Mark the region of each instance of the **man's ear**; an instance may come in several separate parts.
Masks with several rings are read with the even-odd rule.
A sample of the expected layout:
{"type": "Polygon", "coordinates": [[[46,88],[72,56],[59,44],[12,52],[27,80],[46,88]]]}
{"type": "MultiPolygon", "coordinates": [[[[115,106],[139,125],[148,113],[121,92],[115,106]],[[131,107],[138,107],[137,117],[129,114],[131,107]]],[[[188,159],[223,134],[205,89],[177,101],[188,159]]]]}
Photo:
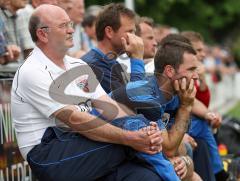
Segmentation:
{"type": "Polygon", "coordinates": [[[47,34],[46,30],[42,29],[37,29],[36,34],[39,40],[40,41],[46,43],[48,42],[48,32],[47,34]]]}
{"type": "Polygon", "coordinates": [[[112,39],[114,35],[114,31],[111,26],[106,26],[104,30],[105,31],[105,35],[108,39],[112,39]]]}
{"type": "Polygon", "coordinates": [[[164,69],[164,74],[169,78],[173,78],[173,77],[175,74],[175,69],[170,65],[166,65],[164,69]]]}

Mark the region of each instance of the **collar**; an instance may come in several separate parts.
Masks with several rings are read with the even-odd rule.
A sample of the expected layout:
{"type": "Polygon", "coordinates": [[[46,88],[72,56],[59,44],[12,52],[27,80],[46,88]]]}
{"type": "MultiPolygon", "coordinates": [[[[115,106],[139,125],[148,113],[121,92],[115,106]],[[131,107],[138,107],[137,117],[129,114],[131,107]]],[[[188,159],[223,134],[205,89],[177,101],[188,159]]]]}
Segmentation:
{"type": "Polygon", "coordinates": [[[109,62],[114,61],[116,61],[117,57],[117,54],[113,52],[110,51],[109,53],[105,54],[99,49],[99,48],[95,47],[91,49],[96,52],[102,59],[109,62]]]}
{"type": "MultiPolygon", "coordinates": [[[[43,66],[50,71],[58,74],[67,71],[63,69],[58,66],[45,55],[39,47],[35,46],[35,47],[32,54],[39,59],[37,60],[40,61],[43,66]]],[[[66,69],[69,69],[69,64],[68,66],[66,59],[66,55],[64,58],[64,63],[66,67],[66,69]]]]}
{"type": "Polygon", "coordinates": [[[6,18],[10,18],[14,19],[18,16],[17,15],[12,13],[8,10],[6,9],[2,9],[2,11],[3,13],[6,18]]]}

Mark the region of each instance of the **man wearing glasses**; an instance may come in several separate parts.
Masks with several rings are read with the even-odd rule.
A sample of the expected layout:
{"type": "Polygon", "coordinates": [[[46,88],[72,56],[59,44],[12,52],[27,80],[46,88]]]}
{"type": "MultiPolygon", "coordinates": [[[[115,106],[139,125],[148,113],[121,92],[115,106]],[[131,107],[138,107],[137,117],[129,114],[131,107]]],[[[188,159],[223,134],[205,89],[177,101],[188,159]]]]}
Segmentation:
{"type": "Polygon", "coordinates": [[[143,130],[135,131],[126,131],[111,125],[101,119],[90,114],[94,106],[98,110],[107,121],[134,114],[123,106],[120,107],[117,103],[108,97],[98,82],[95,76],[88,65],[80,60],[65,56],[68,50],[73,44],[72,38],[73,30],[72,23],[64,10],[59,7],[52,5],[40,5],[33,13],[30,19],[29,30],[32,38],[36,45],[32,53],[18,70],[13,81],[11,101],[13,122],[15,129],[19,147],[23,156],[28,162],[33,172],[39,180],[67,180],[69,177],[72,180],[95,180],[104,177],[111,180],[119,180],[123,179],[130,180],[162,180],[156,174],[142,165],[126,160],[129,156],[127,151],[132,148],[138,151],[150,154],[154,154],[161,151],[161,144],[162,140],[161,133],[155,123],[149,127],[148,131],[143,130]],[[127,149],[121,145],[129,146],[127,149]]]}

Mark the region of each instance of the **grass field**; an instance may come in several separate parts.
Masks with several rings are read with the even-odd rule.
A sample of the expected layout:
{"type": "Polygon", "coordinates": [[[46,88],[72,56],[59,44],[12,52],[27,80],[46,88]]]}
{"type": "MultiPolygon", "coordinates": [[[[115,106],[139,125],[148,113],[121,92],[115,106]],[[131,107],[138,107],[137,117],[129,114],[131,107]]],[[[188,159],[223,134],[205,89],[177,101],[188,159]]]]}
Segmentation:
{"type": "Polygon", "coordinates": [[[240,119],[240,102],[239,102],[226,114],[232,117],[240,119]]]}

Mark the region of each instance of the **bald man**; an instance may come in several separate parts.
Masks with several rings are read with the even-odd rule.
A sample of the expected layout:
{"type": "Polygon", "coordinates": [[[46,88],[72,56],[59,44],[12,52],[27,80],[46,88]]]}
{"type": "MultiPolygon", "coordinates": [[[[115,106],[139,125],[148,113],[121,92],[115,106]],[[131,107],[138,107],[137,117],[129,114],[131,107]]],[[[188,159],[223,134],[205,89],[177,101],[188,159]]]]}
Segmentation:
{"type": "MultiPolygon", "coordinates": [[[[130,131],[123,130],[111,125],[99,118],[90,114],[95,107],[102,115],[108,121],[128,115],[134,115],[129,110],[120,108],[118,104],[108,97],[98,82],[90,67],[81,60],[72,58],[66,55],[67,51],[73,44],[72,37],[74,30],[69,17],[64,10],[59,7],[52,5],[40,5],[34,12],[30,19],[29,28],[32,39],[36,45],[32,53],[17,72],[13,81],[11,99],[13,124],[14,124],[19,147],[22,155],[28,162],[33,172],[39,180],[56,180],[60,181],[69,179],[74,180],[94,180],[102,178],[112,180],[160,180],[160,178],[153,172],[140,164],[136,164],[132,161],[125,161],[130,158],[126,153],[126,147],[120,145],[129,146],[134,149],[145,153],[154,154],[161,151],[161,133],[156,125],[150,126],[148,130],[130,131]]],[[[127,148],[128,153],[133,149],[127,148]]]]}

